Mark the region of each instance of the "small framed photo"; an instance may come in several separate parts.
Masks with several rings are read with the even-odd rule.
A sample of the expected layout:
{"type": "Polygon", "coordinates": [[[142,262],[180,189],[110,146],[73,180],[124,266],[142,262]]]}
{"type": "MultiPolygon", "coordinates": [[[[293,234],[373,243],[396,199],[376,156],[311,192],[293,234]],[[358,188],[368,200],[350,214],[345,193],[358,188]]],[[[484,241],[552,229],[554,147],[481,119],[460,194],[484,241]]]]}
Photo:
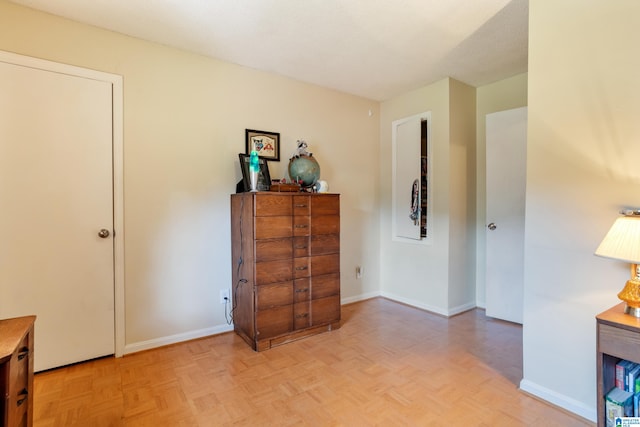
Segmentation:
{"type": "Polygon", "coordinates": [[[280,134],[278,133],[249,129],[245,129],[246,143],[246,154],[249,155],[254,150],[258,153],[259,157],[266,160],[275,161],[280,161],[280,134]]]}
{"type": "MultiPolygon", "coordinates": [[[[267,162],[265,159],[259,158],[259,162],[260,170],[258,174],[257,189],[259,191],[270,191],[271,181],[267,162]]],[[[240,165],[242,173],[244,191],[247,192],[251,190],[250,185],[249,165],[250,155],[240,153],[239,156],[240,165]]]]}

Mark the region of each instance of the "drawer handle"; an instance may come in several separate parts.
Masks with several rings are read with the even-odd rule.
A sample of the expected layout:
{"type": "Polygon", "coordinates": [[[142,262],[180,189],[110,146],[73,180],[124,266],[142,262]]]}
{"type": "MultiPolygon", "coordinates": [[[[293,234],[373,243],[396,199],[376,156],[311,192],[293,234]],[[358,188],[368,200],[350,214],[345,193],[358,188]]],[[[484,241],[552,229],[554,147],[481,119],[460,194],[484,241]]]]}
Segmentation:
{"type": "Polygon", "coordinates": [[[22,389],[18,395],[19,396],[25,396],[20,399],[17,400],[17,406],[20,406],[26,400],[27,400],[28,391],[25,387],[23,390],[22,389]]]}
{"type": "Polygon", "coordinates": [[[22,360],[23,359],[28,355],[29,351],[28,347],[23,347],[19,352],[17,358],[18,356],[18,360],[22,360]]]}
{"type": "Polygon", "coordinates": [[[299,208],[306,207],[308,206],[305,204],[296,204],[295,207],[299,208]]]}
{"type": "Polygon", "coordinates": [[[302,313],[304,314],[300,314],[296,315],[296,318],[304,318],[308,317],[308,313],[302,313]]]}
{"type": "Polygon", "coordinates": [[[301,246],[296,246],[295,249],[305,249],[308,247],[305,245],[299,245],[301,246]]]}
{"type": "Polygon", "coordinates": [[[309,227],[305,224],[297,224],[296,223],[295,228],[306,228],[309,227]]]}
{"type": "Polygon", "coordinates": [[[308,267],[306,266],[302,266],[304,267],[296,267],[296,270],[307,270],[308,267]]]}
{"type": "Polygon", "coordinates": [[[299,293],[308,292],[308,288],[304,288],[302,289],[296,289],[295,293],[296,292],[299,293]]]}

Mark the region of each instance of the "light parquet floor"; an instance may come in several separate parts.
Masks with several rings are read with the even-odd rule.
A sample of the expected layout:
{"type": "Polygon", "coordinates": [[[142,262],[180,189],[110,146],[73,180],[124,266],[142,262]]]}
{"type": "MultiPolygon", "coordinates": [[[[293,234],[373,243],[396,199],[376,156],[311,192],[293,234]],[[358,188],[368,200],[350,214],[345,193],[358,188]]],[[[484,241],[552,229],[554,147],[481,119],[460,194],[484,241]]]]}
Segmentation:
{"type": "Polygon", "coordinates": [[[106,426],[396,426],[541,426],[548,427],[593,426],[589,422],[536,399],[517,389],[522,373],[522,334],[520,326],[487,318],[482,310],[473,310],[448,319],[381,298],[343,306],[341,329],[256,353],[233,332],[116,358],[105,358],[35,374],[35,427],[72,426],[95,427],[106,426]]]}

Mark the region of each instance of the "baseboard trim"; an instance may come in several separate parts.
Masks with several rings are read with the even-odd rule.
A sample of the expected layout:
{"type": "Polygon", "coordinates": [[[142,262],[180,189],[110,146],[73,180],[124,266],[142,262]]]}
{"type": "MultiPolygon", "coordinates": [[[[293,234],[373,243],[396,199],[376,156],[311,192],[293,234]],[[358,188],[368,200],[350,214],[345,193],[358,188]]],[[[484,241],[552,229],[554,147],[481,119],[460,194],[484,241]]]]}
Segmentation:
{"type": "Polygon", "coordinates": [[[371,293],[361,294],[353,297],[343,298],[341,300],[341,305],[344,305],[358,302],[374,298],[381,296],[381,292],[369,292],[371,293]]]}
{"type": "Polygon", "coordinates": [[[520,389],[525,392],[579,416],[595,423],[597,419],[597,413],[595,408],[588,406],[581,402],[541,386],[525,379],[520,381],[520,389]]]}
{"type": "Polygon", "coordinates": [[[380,293],[385,298],[411,306],[443,316],[448,317],[454,316],[463,312],[476,308],[474,301],[469,303],[455,307],[449,308],[445,308],[429,305],[415,300],[409,299],[385,292],[380,293]]]}
{"type": "Polygon", "coordinates": [[[148,350],[185,341],[191,340],[233,331],[233,325],[225,325],[227,324],[187,332],[164,337],[155,338],[155,339],[128,344],[125,345],[124,354],[129,354],[141,351],[148,350]]]}

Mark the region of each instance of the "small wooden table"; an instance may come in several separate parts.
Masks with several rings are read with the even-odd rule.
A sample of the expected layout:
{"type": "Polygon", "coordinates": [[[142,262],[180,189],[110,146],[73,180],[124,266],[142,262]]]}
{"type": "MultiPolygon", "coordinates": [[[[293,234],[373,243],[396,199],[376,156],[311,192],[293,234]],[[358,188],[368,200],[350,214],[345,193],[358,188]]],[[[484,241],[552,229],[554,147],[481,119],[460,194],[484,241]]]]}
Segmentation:
{"type": "Polygon", "coordinates": [[[625,304],[621,303],[596,316],[597,324],[597,353],[596,357],[597,371],[597,426],[606,426],[605,401],[605,396],[615,385],[615,364],[623,358],[640,364],[640,318],[624,313],[625,304]]]}

